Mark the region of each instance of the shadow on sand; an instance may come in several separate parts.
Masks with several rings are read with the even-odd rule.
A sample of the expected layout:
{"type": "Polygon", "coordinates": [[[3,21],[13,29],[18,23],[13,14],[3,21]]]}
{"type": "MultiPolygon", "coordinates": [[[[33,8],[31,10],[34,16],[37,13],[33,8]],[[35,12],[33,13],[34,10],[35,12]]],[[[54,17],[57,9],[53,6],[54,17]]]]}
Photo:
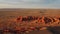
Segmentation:
{"type": "Polygon", "coordinates": [[[60,34],[60,26],[55,26],[57,27],[48,27],[48,30],[54,34],[60,34]]]}

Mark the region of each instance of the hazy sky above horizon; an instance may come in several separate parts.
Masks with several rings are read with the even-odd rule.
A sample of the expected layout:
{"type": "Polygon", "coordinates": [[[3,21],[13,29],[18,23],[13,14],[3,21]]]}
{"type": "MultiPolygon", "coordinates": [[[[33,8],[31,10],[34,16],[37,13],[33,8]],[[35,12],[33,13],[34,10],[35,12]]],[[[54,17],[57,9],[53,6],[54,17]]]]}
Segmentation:
{"type": "Polygon", "coordinates": [[[0,8],[60,8],[60,0],[0,0],[0,8]]]}

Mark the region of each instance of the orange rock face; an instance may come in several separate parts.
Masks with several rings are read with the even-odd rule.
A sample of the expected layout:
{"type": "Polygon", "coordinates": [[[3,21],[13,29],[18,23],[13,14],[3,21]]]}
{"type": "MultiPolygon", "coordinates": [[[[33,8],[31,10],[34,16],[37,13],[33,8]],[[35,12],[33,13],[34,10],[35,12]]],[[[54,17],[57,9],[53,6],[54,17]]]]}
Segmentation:
{"type": "Polygon", "coordinates": [[[37,20],[39,22],[46,23],[55,22],[60,20],[60,17],[43,17],[45,16],[41,17],[31,16],[25,16],[27,17],[21,16],[19,17],[18,17],[16,21],[18,22],[29,21],[37,20]]]}

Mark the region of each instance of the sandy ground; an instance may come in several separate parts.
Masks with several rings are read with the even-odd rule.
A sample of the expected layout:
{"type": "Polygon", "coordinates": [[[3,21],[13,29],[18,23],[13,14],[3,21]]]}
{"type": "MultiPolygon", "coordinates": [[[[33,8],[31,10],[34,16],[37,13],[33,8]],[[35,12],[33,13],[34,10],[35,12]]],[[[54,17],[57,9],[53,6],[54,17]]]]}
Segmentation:
{"type": "MultiPolygon", "coordinates": [[[[0,25],[0,30],[2,30],[4,27],[8,27],[8,28],[10,27],[11,29],[14,29],[14,26],[17,26],[14,24],[13,19],[16,19],[18,16],[53,16],[54,17],[54,16],[60,16],[60,10],[59,9],[0,9],[0,23],[1,25],[0,25]],[[11,25],[8,25],[9,22],[12,23],[11,25]],[[13,22],[13,23],[12,22],[13,22]],[[14,25],[13,24],[14,24],[14,25]],[[9,27],[8,26],[9,26],[9,27]],[[13,27],[12,26],[13,26],[13,27]]],[[[43,31],[34,31],[27,34],[52,34],[52,32],[50,32],[49,30],[43,30],[43,31]]]]}

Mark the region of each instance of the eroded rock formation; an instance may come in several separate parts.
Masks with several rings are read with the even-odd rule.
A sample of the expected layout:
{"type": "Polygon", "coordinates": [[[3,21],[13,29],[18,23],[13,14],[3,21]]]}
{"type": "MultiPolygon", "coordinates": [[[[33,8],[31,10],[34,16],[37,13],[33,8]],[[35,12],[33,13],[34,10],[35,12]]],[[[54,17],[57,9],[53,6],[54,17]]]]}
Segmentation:
{"type": "MultiPolygon", "coordinates": [[[[15,24],[14,29],[6,27],[6,30],[4,27],[3,31],[6,32],[15,32],[13,33],[21,32],[25,32],[29,31],[38,30],[45,29],[42,27],[49,27],[54,26],[52,27],[57,26],[55,25],[60,23],[60,17],[51,17],[47,16],[49,17],[45,16],[41,16],[43,17],[37,16],[19,16],[19,18],[18,16],[14,22],[15,24]]],[[[12,25],[14,25],[13,23],[12,25]]]]}

